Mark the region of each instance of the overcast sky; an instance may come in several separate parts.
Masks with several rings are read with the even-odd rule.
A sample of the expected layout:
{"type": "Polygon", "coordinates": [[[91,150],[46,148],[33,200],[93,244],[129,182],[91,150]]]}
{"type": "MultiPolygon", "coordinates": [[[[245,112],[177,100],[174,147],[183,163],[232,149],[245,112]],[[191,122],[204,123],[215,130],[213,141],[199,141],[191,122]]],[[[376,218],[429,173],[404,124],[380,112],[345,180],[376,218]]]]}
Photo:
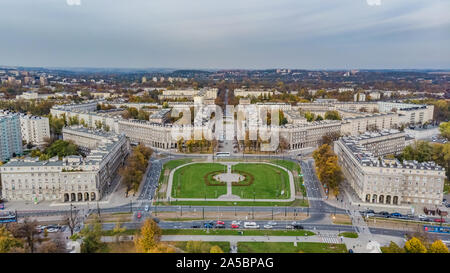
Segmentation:
{"type": "Polygon", "coordinates": [[[251,69],[274,68],[327,69],[376,68],[450,68],[450,0],[444,0],[121,0],[0,0],[0,65],[63,67],[111,67],[134,68],[164,67],[171,68],[244,68],[251,69]]]}

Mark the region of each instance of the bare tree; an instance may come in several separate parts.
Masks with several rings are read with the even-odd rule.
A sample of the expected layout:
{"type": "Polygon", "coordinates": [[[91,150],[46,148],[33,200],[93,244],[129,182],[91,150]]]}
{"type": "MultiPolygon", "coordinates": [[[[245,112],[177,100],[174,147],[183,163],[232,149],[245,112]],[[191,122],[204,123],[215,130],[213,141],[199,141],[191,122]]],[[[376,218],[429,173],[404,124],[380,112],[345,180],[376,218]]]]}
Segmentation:
{"type": "Polygon", "coordinates": [[[82,218],[78,215],[78,211],[73,211],[72,207],[73,207],[71,203],[71,207],[70,210],[66,215],[64,219],[64,223],[69,227],[71,233],[71,237],[73,235],[75,227],[82,223],[82,218]]]}
{"type": "Polygon", "coordinates": [[[9,229],[15,238],[23,238],[26,243],[26,247],[29,252],[34,253],[36,243],[41,241],[41,238],[39,236],[39,231],[37,230],[37,226],[38,224],[36,220],[32,221],[31,222],[28,218],[24,218],[26,219],[21,223],[14,223],[9,226],[9,229]]]}
{"type": "Polygon", "coordinates": [[[41,253],[65,253],[66,251],[66,246],[65,241],[62,237],[58,232],[58,235],[50,240],[44,242],[39,245],[38,252],[41,253]]]}

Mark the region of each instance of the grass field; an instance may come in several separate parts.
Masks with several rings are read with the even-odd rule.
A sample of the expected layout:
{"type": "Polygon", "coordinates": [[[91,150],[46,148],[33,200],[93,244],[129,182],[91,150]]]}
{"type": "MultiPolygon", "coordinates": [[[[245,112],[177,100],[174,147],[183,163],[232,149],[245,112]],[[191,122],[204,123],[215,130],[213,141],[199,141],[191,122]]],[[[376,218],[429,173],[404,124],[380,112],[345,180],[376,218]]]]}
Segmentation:
{"type": "Polygon", "coordinates": [[[158,198],[165,198],[166,196],[166,188],[168,184],[168,180],[170,172],[173,169],[184,164],[190,163],[193,160],[189,158],[185,158],[185,159],[172,160],[167,162],[163,165],[159,179],[159,186],[161,190],[156,193],[158,194],[156,194],[158,198]]]}
{"type": "Polygon", "coordinates": [[[283,242],[238,242],[238,252],[241,253],[346,253],[347,251],[345,244],[335,244],[319,243],[309,242],[297,243],[296,247],[293,243],[283,242]]]}
{"type": "Polygon", "coordinates": [[[358,234],[355,232],[343,232],[338,235],[341,236],[348,238],[358,238],[358,234]]]}
{"type": "Polygon", "coordinates": [[[288,199],[290,195],[289,181],[289,177],[286,171],[271,165],[263,164],[255,164],[249,163],[247,164],[238,164],[233,166],[233,172],[237,172],[241,171],[249,173],[254,176],[254,181],[252,185],[248,186],[234,186],[232,189],[233,194],[246,199],[288,199]]]}
{"type": "MultiPolygon", "coordinates": [[[[136,253],[135,245],[133,241],[124,241],[126,242],[121,242],[107,243],[107,248],[105,253],[136,253]]],[[[198,242],[195,249],[195,253],[209,253],[212,246],[219,246],[225,253],[229,253],[230,249],[230,242],[198,242]]],[[[190,253],[190,250],[188,246],[188,241],[177,241],[175,242],[162,242],[165,244],[170,245],[183,252],[190,253]]]]}
{"type": "Polygon", "coordinates": [[[166,241],[168,242],[163,242],[165,243],[173,246],[187,253],[210,253],[210,250],[212,246],[218,246],[222,249],[224,253],[229,253],[230,251],[230,243],[228,242],[217,242],[213,241],[209,242],[207,241],[195,242],[197,243],[195,249],[189,249],[188,245],[189,241],[166,241]]]}
{"type": "Polygon", "coordinates": [[[226,186],[206,186],[204,179],[205,174],[212,172],[221,171],[225,171],[226,166],[221,164],[215,163],[198,163],[196,164],[188,165],[181,168],[175,171],[173,178],[172,193],[172,198],[216,198],[226,193],[226,186]]]}
{"type": "Polygon", "coordinates": [[[306,189],[304,185],[303,184],[303,178],[298,175],[301,174],[301,169],[298,163],[292,162],[294,161],[284,160],[271,160],[271,163],[284,167],[292,172],[292,173],[294,177],[295,188],[297,192],[301,192],[303,196],[307,197],[306,189]]]}

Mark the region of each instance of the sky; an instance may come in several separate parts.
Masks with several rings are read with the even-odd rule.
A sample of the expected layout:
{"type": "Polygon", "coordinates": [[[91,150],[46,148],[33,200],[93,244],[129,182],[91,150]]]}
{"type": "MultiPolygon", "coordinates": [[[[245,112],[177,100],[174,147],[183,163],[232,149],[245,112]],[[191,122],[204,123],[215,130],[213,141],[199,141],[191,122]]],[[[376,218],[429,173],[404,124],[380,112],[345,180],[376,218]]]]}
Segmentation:
{"type": "Polygon", "coordinates": [[[0,0],[0,65],[47,67],[148,68],[243,69],[287,68],[302,69],[450,69],[450,0],[444,0],[120,0],[0,0]]]}

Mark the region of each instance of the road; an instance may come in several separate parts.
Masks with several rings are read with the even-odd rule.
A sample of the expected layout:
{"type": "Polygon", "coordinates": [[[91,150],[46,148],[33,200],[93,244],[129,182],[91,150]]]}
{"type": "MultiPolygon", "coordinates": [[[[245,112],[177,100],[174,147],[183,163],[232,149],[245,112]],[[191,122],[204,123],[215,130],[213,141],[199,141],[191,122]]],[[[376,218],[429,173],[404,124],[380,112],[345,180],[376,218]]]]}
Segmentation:
{"type": "MultiPolygon", "coordinates": [[[[322,232],[353,232],[355,227],[348,225],[319,224],[309,223],[305,221],[295,221],[303,226],[305,230],[309,230],[318,234],[322,232]]],[[[193,225],[198,225],[203,226],[204,221],[191,221],[169,222],[162,221],[158,225],[163,229],[192,229],[193,225]]],[[[403,230],[396,230],[380,228],[370,228],[370,233],[377,235],[384,235],[404,238],[408,232],[403,230]]],[[[275,221],[278,223],[273,226],[272,230],[286,230],[286,226],[290,225],[294,221],[275,221]]],[[[128,222],[123,224],[122,226],[129,230],[138,229],[142,223],[141,221],[137,221],[133,222],[128,222]]],[[[103,223],[103,230],[112,230],[116,225],[116,223],[103,223]]],[[[450,240],[450,234],[433,234],[439,239],[446,240],[446,241],[450,240]]],[[[269,223],[269,221],[251,221],[260,226],[259,230],[264,230],[263,226],[269,223]]],[[[230,228],[232,221],[224,221],[227,228],[230,228]]],[[[237,235],[239,230],[246,230],[244,229],[239,229],[235,231],[237,235]]],[[[243,224],[244,220],[240,222],[243,224]]],[[[200,230],[198,227],[196,230],[200,230]]]]}

